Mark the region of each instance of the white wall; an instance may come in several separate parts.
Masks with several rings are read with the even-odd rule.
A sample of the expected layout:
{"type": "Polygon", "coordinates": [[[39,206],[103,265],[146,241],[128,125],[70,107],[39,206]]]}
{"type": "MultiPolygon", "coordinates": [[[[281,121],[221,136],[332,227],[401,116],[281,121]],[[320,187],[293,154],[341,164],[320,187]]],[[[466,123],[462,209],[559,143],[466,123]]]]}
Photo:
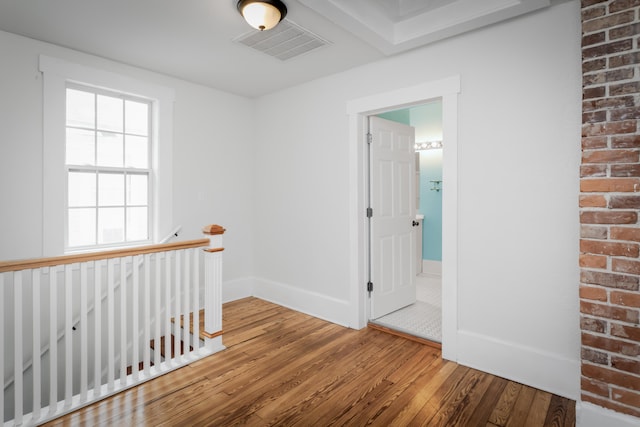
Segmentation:
{"type": "Polygon", "coordinates": [[[225,237],[225,280],[233,280],[250,276],[252,270],[251,247],[252,233],[251,224],[253,205],[251,190],[253,184],[251,162],[252,127],[246,125],[253,120],[253,106],[250,100],[216,90],[161,75],[0,31],[0,56],[2,60],[0,73],[0,260],[37,257],[42,255],[42,163],[42,79],[38,70],[38,55],[44,54],[92,67],[114,72],[167,87],[175,90],[173,150],[173,225],[183,227],[180,239],[200,238],[202,226],[213,223],[223,225],[228,231],[225,237]]]}
{"type": "Polygon", "coordinates": [[[349,142],[345,105],[351,100],[459,74],[462,88],[459,98],[459,146],[458,358],[461,362],[574,398],[578,397],[579,375],[578,281],[578,171],[580,155],[580,4],[573,0],[536,13],[447,40],[414,51],[260,98],[256,106],[256,130],[261,142],[255,147],[255,258],[256,294],[342,322],[354,308],[349,302],[351,284],[349,273],[349,142]]]}

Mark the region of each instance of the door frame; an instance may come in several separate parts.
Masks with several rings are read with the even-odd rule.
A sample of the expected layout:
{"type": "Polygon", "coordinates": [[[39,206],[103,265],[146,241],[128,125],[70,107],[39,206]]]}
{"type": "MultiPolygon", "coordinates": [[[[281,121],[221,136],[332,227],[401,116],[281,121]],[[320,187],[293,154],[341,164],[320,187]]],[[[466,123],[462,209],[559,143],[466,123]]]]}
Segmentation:
{"type": "Polygon", "coordinates": [[[458,96],[460,92],[460,76],[456,75],[442,79],[404,88],[389,91],[347,101],[347,108],[349,132],[349,234],[350,280],[350,327],[357,329],[365,327],[369,319],[370,305],[366,288],[367,278],[368,230],[366,213],[367,191],[366,135],[368,126],[368,116],[399,109],[420,105],[437,98],[442,99],[443,141],[443,171],[442,276],[442,357],[449,360],[457,361],[458,303],[458,162],[458,96]]]}

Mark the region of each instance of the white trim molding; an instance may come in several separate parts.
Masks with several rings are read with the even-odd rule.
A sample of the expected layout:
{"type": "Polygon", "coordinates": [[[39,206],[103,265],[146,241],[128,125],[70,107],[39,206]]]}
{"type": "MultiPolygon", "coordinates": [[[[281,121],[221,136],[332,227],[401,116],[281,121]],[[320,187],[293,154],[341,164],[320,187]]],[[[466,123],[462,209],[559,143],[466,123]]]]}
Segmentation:
{"type": "Polygon", "coordinates": [[[369,315],[369,301],[365,287],[367,266],[366,251],[368,237],[365,214],[366,192],[366,160],[365,140],[367,116],[384,112],[422,104],[438,98],[442,99],[443,117],[443,138],[445,147],[443,153],[443,262],[442,269],[443,291],[443,335],[442,354],[445,359],[457,361],[457,337],[458,325],[457,318],[458,260],[458,96],[460,92],[460,76],[456,75],[438,80],[348,101],[346,109],[349,116],[349,142],[350,246],[350,311],[349,326],[358,329],[363,328],[367,323],[369,315]]]}
{"type": "Polygon", "coordinates": [[[640,419],[638,418],[623,414],[586,402],[578,401],[576,404],[576,427],[637,427],[640,423],[640,419]]]}
{"type": "Polygon", "coordinates": [[[153,105],[154,141],[152,148],[153,188],[152,200],[153,220],[152,240],[157,242],[170,231],[172,226],[173,198],[172,158],[173,154],[173,107],[175,95],[173,89],[157,85],[113,72],[93,68],[40,54],[39,61],[39,69],[43,74],[43,164],[43,241],[42,256],[60,255],[64,250],[64,217],[66,186],[66,177],[64,173],[65,139],[65,97],[67,81],[92,87],[105,89],[150,99],[153,105]]]}

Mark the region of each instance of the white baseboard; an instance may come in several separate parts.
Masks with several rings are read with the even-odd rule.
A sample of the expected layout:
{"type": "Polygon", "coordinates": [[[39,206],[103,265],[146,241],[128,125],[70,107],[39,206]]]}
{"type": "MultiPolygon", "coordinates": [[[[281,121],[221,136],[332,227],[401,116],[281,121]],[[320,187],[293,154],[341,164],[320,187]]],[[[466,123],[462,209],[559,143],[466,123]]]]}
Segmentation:
{"type": "Polygon", "coordinates": [[[616,412],[587,402],[578,401],[576,404],[576,427],[601,427],[605,426],[610,427],[636,427],[640,425],[640,418],[638,418],[616,412]]]}
{"type": "Polygon", "coordinates": [[[575,400],[579,399],[580,361],[561,357],[554,354],[543,352],[537,349],[499,340],[494,338],[466,331],[459,331],[457,345],[459,363],[473,368],[537,388],[555,394],[575,400]]]}
{"type": "Polygon", "coordinates": [[[253,296],[253,292],[254,284],[253,278],[247,277],[232,280],[223,283],[222,288],[222,298],[223,304],[232,301],[244,298],[253,296]]]}
{"type": "Polygon", "coordinates": [[[341,325],[346,326],[350,324],[351,313],[350,312],[351,308],[349,302],[284,284],[268,280],[258,278],[254,278],[253,295],[254,296],[309,315],[341,325]]]}
{"type": "Polygon", "coordinates": [[[442,274],[442,262],[440,261],[427,260],[423,260],[422,270],[422,274],[433,276],[438,276],[439,278],[442,274]]]}

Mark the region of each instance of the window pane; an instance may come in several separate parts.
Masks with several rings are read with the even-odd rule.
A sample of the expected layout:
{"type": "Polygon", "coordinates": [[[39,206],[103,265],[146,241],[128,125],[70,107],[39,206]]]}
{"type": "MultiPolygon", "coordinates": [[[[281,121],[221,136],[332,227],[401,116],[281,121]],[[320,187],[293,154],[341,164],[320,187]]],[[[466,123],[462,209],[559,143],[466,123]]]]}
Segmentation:
{"type": "Polygon", "coordinates": [[[95,128],[95,94],[68,88],[66,91],[66,122],[67,126],[83,127],[92,129],[95,128]]]}
{"type": "Polygon", "coordinates": [[[123,132],[123,99],[102,95],[98,95],[97,100],[97,129],[102,130],[106,130],[119,132],[123,132]]]}
{"type": "Polygon", "coordinates": [[[68,207],[96,206],[96,176],[95,172],[69,172],[68,179],[68,207]]]}
{"type": "Polygon", "coordinates": [[[117,208],[98,208],[98,243],[103,244],[123,242],[124,240],[124,208],[121,207],[117,208]]]}
{"type": "Polygon", "coordinates": [[[125,103],[125,132],[127,133],[148,136],[149,104],[127,100],[125,103]]]}
{"type": "Polygon", "coordinates": [[[98,176],[98,206],[124,206],[124,175],[112,173],[100,173],[98,176]]]}
{"type": "Polygon", "coordinates": [[[148,179],[147,175],[133,174],[127,174],[127,205],[147,205],[148,193],[148,179]]]}
{"type": "Polygon", "coordinates": [[[148,149],[148,138],[128,135],[125,138],[126,143],[125,160],[125,167],[141,168],[148,169],[148,160],[149,156],[148,149]]]}
{"type": "Polygon", "coordinates": [[[127,208],[127,241],[148,240],[148,216],[146,207],[134,207],[132,208],[127,208]]]}
{"type": "Polygon", "coordinates": [[[66,164],[77,165],[95,165],[95,135],[94,131],[67,128],[66,137],[66,164]]]}
{"type": "Polygon", "coordinates": [[[81,208],[79,209],[68,209],[68,243],[69,247],[73,247],[89,245],[96,245],[96,208],[81,208]]]}
{"type": "Polygon", "coordinates": [[[98,132],[97,143],[97,162],[98,166],[102,166],[123,167],[123,138],[122,134],[107,132],[98,132]]]}

